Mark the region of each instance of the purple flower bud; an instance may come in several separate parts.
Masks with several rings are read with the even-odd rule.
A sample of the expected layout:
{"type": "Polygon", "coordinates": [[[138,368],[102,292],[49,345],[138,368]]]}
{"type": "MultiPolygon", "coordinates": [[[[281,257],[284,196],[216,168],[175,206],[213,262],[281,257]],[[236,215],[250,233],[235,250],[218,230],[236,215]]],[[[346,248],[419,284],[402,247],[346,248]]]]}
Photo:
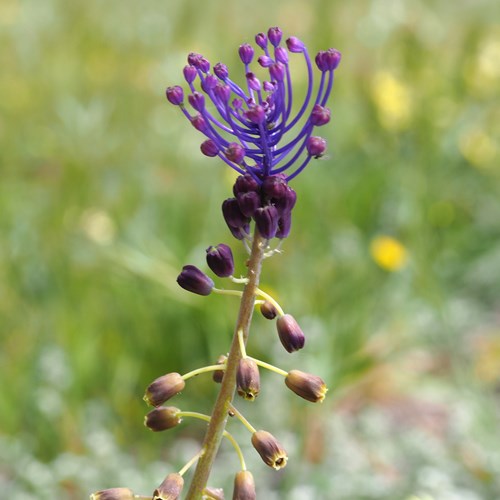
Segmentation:
{"type": "Polygon", "coordinates": [[[259,208],[255,211],[254,218],[258,230],[263,237],[267,239],[272,239],[275,235],[277,231],[278,227],[278,221],[279,217],[277,209],[272,205],[268,205],[264,207],[259,208]]]}
{"type": "Polygon", "coordinates": [[[268,38],[271,43],[274,47],[278,46],[281,40],[282,36],[282,32],[280,28],[278,27],[270,27],[268,31],[268,38]]]}
{"type": "Polygon", "coordinates": [[[214,75],[208,74],[202,82],[201,86],[203,90],[207,93],[208,93],[216,87],[219,82],[219,81],[214,75]]]}
{"type": "Polygon", "coordinates": [[[230,143],[227,147],[225,151],[225,155],[227,159],[239,165],[243,159],[245,155],[245,151],[243,147],[238,143],[230,143]]]}
{"type": "Polygon", "coordinates": [[[240,58],[244,64],[250,64],[253,58],[254,54],[254,50],[252,46],[247,43],[245,44],[240,45],[239,50],[239,54],[240,58]]]}
{"type": "Polygon", "coordinates": [[[228,277],[232,275],[234,271],[234,264],[233,255],[230,247],[222,243],[216,246],[211,246],[206,249],[206,258],[209,268],[219,277],[228,277]]]}
{"type": "Polygon", "coordinates": [[[210,139],[205,141],[200,145],[200,149],[203,154],[209,157],[214,157],[218,155],[219,149],[215,142],[210,139]]]}
{"type": "Polygon", "coordinates": [[[181,392],[185,386],[185,381],[179,373],[173,372],[157,378],[147,387],[143,400],[148,404],[156,407],[161,405],[174,396],[181,392]]]}
{"type": "Polygon", "coordinates": [[[201,112],[204,110],[205,106],[205,100],[204,95],[198,92],[193,92],[195,93],[188,95],[188,100],[191,105],[196,111],[201,112]]]}
{"type": "Polygon", "coordinates": [[[258,58],[258,62],[262,67],[266,68],[272,65],[274,62],[272,58],[264,55],[258,58]]]}
{"type": "Polygon", "coordinates": [[[286,451],[284,449],[272,434],[266,431],[260,430],[253,433],[251,440],[252,444],[263,460],[267,465],[277,470],[285,467],[288,459],[286,451]]]}
{"type": "Polygon", "coordinates": [[[283,81],[285,76],[286,70],[285,66],[281,63],[277,62],[275,63],[269,67],[269,72],[272,79],[278,82],[283,81]]]}
{"type": "Polygon", "coordinates": [[[300,53],[304,51],[305,47],[304,43],[299,39],[297,37],[291,36],[293,37],[289,37],[286,41],[286,45],[287,45],[289,51],[293,53],[300,53]]]}
{"type": "Polygon", "coordinates": [[[277,209],[280,216],[287,212],[291,212],[296,202],[297,196],[295,191],[291,188],[288,185],[285,191],[282,196],[278,198],[274,198],[271,200],[274,205],[277,209]]]}
{"type": "Polygon", "coordinates": [[[317,126],[321,126],[327,124],[330,120],[331,113],[329,108],[324,107],[318,104],[313,107],[311,114],[311,121],[312,125],[317,126]]]}
{"type": "Polygon", "coordinates": [[[236,180],[233,186],[233,192],[236,197],[240,193],[245,193],[251,191],[259,191],[259,185],[255,179],[249,174],[245,174],[239,176],[236,180]]]}
{"type": "Polygon", "coordinates": [[[275,50],[275,54],[276,60],[284,64],[287,64],[289,60],[288,54],[287,50],[283,47],[277,47],[275,50]]]}
{"type": "MultiPolygon", "coordinates": [[[[221,383],[224,375],[224,369],[219,369],[221,370],[214,370],[212,377],[214,382],[219,383],[221,383]]],[[[227,356],[225,355],[220,355],[217,360],[216,364],[221,366],[226,364],[227,360],[227,356]]]]}
{"type": "Polygon", "coordinates": [[[192,83],[195,79],[197,75],[197,72],[195,67],[191,65],[186,65],[183,70],[184,77],[187,83],[192,83]]]}
{"type": "Polygon", "coordinates": [[[264,80],[263,87],[266,92],[274,92],[275,90],[275,85],[273,82],[265,81],[264,80]]]}
{"type": "Polygon", "coordinates": [[[237,473],[234,480],[233,496],[232,499],[235,500],[256,500],[256,496],[255,483],[253,476],[250,471],[244,470],[237,473]]]}
{"type": "Polygon", "coordinates": [[[263,49],[265,49],[267,46],[267,38],[265,34],[263,33],[258,33],[255,37],[255,41],[258,46],[263,49]]]}
{"type": "Polygon", "coordinates": [[[321,51],[315,56],[315,61],[318,67],[322,72],[335,70],[338,66],[340,62],[341,58],[341,53],[335,49],[331,48],[326,51],[321,51]]]}
{"type": "Polygon", "coordinates": [[[261,89],[261,85],[259,80],[255,75],[254,73],[250,72],[246,74],[246,77],[249,87],[253,90],[257,91],[261,89]]]}
{"type": "Polygon", "coordinates": [[[231,233],[235,238],[239,240],[243,240],[246,236],[249,236],[250,227],[249,224],[245,224],[244,226],[240,227],[233,227],[228,224],[228,227],[231,233]]]}
{"type": "Polygon", "coordinates": [[[197,66],[202,72],[206,73],[209,71],[210,67],[210,63],[206,58],[202,57],[200,57],[197,62],[197,66]]]}
{"type": "Polygon", "coordinates": [[[229,101],[231,94],[231,90],[229,86],[229,85],[219,82],[215,88],[214,89],[214,93],[215,95],[222,103],[227,104],[229,101]]]}
{"type": "Polygon", "coordinates": [[[223,80],[225,80],[228,76],[228,70],[226,65],[222,63],[218,62],[214,67],[214,72],[217,77],[223,80]]]}
{"type": "Polygon", "coordinates": [[[156,488],[153,494],[153,500],[175,500],[179,498],[182,492],[184,485],[184,479],[180,474],[176,473],[172,473],[167,475],[163,482],[156,488]]]}
{"type": "Polygon", "coordinates": [[[327,142],[324,138],[316,136],[308,137],[306,144],[306,148],[309,154],[309,155],[313,156],[317,159],[324,155],[326,150],[327,142]]]}
{"type": "Polygon", "coordinates": [[[181,105],[183,102],[184,95],[182,87],[178,86],[171,86],[173,87],[168,87],[166,90],[166,96],[168,100],[168,101],[174,105],[181,105]]]}
{"type": "Polygon", "coordinates": [[[279,221],[278,222],[278,229],[276,233],[276,237],[282,239],[287,238],[289,235],[291,228],[291,212],[284,212],[280,217],[279,221]]]}
{"type": "Polygon", "coordinates": [[[158,432],[172,428],[181,423],[182,418],[178,416],[180,410],[175,407],[165,407],[161,406],[154,409],[147,414],[144,420],[144,425],[154,432],[158,432]]]}
{"type": "Polygon", "coordinates": [[[205,120],[202,115],[199,114],[191,118],[191,123],[195,129],[196,129],[201,132],[205,132],[207,129],[207,124],[205,120]]]}
{"type": "Polygon", "coordinates": [[[267,196],[270,199],[283,197],[285,194],[288,186],[286,180],[283,175],[278,174],[276,175],[271,175],[266,177],[263,182],[261,187],[263,194],[267,196]]]}
{"type": "Polygon", "coordinates": [[[258,105],[257,105],[250,107],[245,113],[245,117],[250,121],[253,123],[258,124],[263,123],[265,120],[265,112],[262,106],[258,105]]]}
{"type": "Polygon", "coordinates": [[[265,302],[261,304],[260,309],[261,314],[267,319],[272,320],[276,317],[278,313],[275,307],[271,302],[267,301],[265,301],[265,302]]]}
{"type": "Polygon", "coordinates": [[[291,370],[285,378],[285,383],[289,389],[301,397],[311,402],[323,402],[327,391],[328,390],[325,383],[320,377],[297,370],[291,370]]]}
{"type": "Polygon", "coordinates": [[[290,314],[286,314],[277,319],[277,327],[279,338],[286,351],[290,353],[297,351],[303,348],[305,343],[305,337],[301,329],[294,318],[290,314]]]}
{"type": "Polygon", "coordinates": [[[240,209],[243,214],[248,217],[253,217],[256,211],[261,205],[261,201],[260,197],[258,193],[254,191],[243,193],[238,193],[237,198],[240,209]]]}
{"type": "Polygon", "coordinates": [[[210,278],[198,268],[192,265],[185,265],[177,279],[178,284],[184,289],[193,293],[205,296],[210,294],[214,286],[214,281],[210,278]]]}
{"type": "Polygon", "coordinates": [[[190,52],[192,53],[189,53],[187,58],[188,64],[193,66],[197,67],[199,59],[203,58],[202,57],[202,55],[198,53],[190,52]]]}
{"type": "Polygon", "coordinates": [[[258,367],[255,361],[250,358],[242,358],[239,362],[237,372],[237,391],[240,396],[249,401],[254,401],[260,391],[260,376],[258,367]]]}
{"type": "Polygon", "coordinates": [[[232,102],[232,106],[237,110],[241,109],[243,105],[243,101],[241,99],[237,98],[234,98],[232,102]]]}
{"type": "Polygon", "coordinates": [[[239,207],[238,202],[236,198],[229,198],[224,201],[222,205],[222,210],[224,218],[229,227],[236,228],[243,228],[250,222],[250,218],[244,216],[239,207]]]}

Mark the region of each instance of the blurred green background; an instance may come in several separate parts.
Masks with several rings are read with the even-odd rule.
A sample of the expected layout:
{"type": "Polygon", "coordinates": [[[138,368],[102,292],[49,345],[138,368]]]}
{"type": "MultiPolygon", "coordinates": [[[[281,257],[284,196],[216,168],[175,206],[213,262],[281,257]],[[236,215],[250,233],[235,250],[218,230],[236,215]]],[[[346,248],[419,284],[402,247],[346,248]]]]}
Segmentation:
{"type": "MultiPolygon", "coordinates": [[[[315,406],[294,398],[277,375],[263,374],[263,391],[256,403],[239,405],[255,426],[273,432],[288,448],[291,462],[282,474],[267,469],[250,449],[244,428],[233,422],[263,499],[340,499],[471,500],[500,498],[499,408],[500,368],[500,158],[500,21],[496,1],[262,1],[1,0],[0,9],[0,484],[3,499],[80,499],[97,489],[123,485],[149,494],[168,472],[179,469],[195,452],[205,425],[194,420],[166,434],[152,434],[143,427],[143,390],[155,377],[170,371],[185,372],[211,362],[227,349],[238,306],[233,297],[192,297],[175,284],[180,267],[188,262],[204,267],[204,249],[211,244],[230,243],[236,253],[238,274],[244,272],[245,253],[227,231],[220,212],[220,202],[229,196],[233,178],[223,164],[198,153],[201,137],[164,98],[164,87],[180,83],[187,52],[201,52],[213,63],[224,60],[234,75],[241,68],[236,47],[274,24],[304,40],[312,54],[333,45],[344,53],[330,104],[333,122],[322,130],[329,142],[329,159],[315,162],[292,184],[299,198],[284,254],[266,261],[262,283],[301,324],[308,338],[307,349],[290,357],[279,348],[273,324],[256,315],[249,348],[254,355],[284,367],[315,372],[327,380],[331,390],[325,404],[315,406]]],[[[208,376],[192,380],[173,405],[209,413],[216,389],[208,376]]],[[[213,486],[225,486],[227,497],[237,465],[233,450],[225,443],[213,475],[213,486]]],[[[304,87],[303,60],[293,55],[297,88],[304,87]]]]}

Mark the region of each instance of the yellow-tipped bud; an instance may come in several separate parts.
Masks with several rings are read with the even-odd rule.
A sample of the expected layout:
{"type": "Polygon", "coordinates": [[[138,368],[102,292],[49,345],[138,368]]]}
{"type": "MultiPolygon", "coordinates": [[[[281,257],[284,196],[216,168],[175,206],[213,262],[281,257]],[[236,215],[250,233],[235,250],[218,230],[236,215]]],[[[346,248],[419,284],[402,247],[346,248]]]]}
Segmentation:
{"type": "Polygon", "coordinates": [[[175,372],[173,373],[169,373],[154,380],[148,387],[143,398],[150,406],[159,406],[183,390],[185,386],[185,382],[180,374],[175,372]]]}
{"type": "Polygon", "coordinates": [[[172,473],[167,475],[163,482],[158,487],[153,494],[153,500],[177,500],[181,494],[184,484],[184,480],[180,474],[176,473],[172,473]]]}
{"type": "Polygon", "coordinates": [[[250,358],[243,358],[239,361],[237,373],[237,391],[239,395],[250,401],[254,401],[260,391],[260,376],[258,367],[255,361],[250,358]]]}
{"type": "Polygon", "coordinates": [[[173,407],[157,407],[151,411],[145,416],[144,425],[154,432],[158,432],[172,428],[181,423],[182,418],[178,416],[180,409],[173,407]]]}
{"type": "Polygon", "coordinates": [[[131,500],[135,499],[133,491],[128,488],[112,488],[110,489],[102,490],[94,493],[90,496],[90,500],[131,500]]]}
{"type": "Polygon", "coordinates": [[[232,500],[256,500],[256,495],[255,484],[253,476],[250,471],[246,470],[237,473],[235,477],[234,484],[233,495],[232,500]]]}
{"type": "Polygon", "coordinates": [[[268,432],[263,430],[260,430],[253,433],[251,440],[252,444],[263,460],[267,465],[277,470],[285,467],[288,459],[287,453],[273,435],[268,432]]]}
{"type": "Polygon", "coordinates": [[[323,401],[328,390],[325,383],[320,377],[297,370],[291,370],[285,378],[285,383],[289,389],[293,391],[294,393],[307,400],[315,403],[323,401]]]}

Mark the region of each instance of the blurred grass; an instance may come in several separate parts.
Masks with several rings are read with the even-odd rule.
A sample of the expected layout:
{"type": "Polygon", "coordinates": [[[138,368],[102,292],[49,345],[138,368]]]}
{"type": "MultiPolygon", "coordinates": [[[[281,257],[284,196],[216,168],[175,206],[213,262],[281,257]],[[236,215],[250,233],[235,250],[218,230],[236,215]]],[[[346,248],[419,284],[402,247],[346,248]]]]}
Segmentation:
{"type": "MultiPolygon", "coordinates": [[[[500,214],[499,147],[500,24],[495,2],[400,2],[381,0],[355,2],[270,2],[118,1],[4,0],[0,6],[0,342],[0,485],[8,498],[82,498],[91,490],[130,480],[133,486],[151,488],[187,452],[173,439],[200,435],[203,429],[194,424],[162,439],[145,432],[141,424],[145,408],[141,400],[144,387],[159,374],[172,370],[187,371],[214,359],[226,349],[237,309],[231,298],[190,298],[174,284],[177,271],[187,262],[203,265],[204,247],[230,239],[219,212],[220,201],[229,196],[231,180],[224,166],[197,153],[201,138],[163,98],[164,86],[179,83],[186,54],[194,50],[239,69],[236,47],[274,24],[304,40],[312,53],[333,45],[344,53],[331,102],[333,121],[326,131],[331,159],[315,163],[293,183],[300,197],[284,255],[267,262],[263,282],[307,328],[310,344],[300,360],[271,351],[285,367],[303,367],[324,375],[331,387],[331,402],[312,410],[286,396],[267,395],[274,412],[261,422],[266,396],[251,409],[260,425],[287,434],[294,450],[290,474],[262,479],[266,498],[440,498],[492,499],[500,496],[498,447],[499,325],[500,214]],[[402,269],[382,269],[369,250],[379,235],[393,237],[409,256],[402,269]],[[422,424],[441,414],[439,433],[422,424]],[[317,461],[306,477],[299,470],[317,461]],[[429,448],[419,449],[421,431],[429,448]],[[325,449],[315,458],[307,449],[325,449]],[[420,406],[432,405],[431,417],[420,406]]],[[[207,379],[198,378],[181,397],[182,405],[209,412],[215,390],[207,379]]],[[[256,317],[252,349],[266,357],[270,355],[271,325],[256,317]]],[[[234,245],[243,274],[244,251],[234,245]]],[[[229,479],[219,470],[220,482],[229,479]]]]}

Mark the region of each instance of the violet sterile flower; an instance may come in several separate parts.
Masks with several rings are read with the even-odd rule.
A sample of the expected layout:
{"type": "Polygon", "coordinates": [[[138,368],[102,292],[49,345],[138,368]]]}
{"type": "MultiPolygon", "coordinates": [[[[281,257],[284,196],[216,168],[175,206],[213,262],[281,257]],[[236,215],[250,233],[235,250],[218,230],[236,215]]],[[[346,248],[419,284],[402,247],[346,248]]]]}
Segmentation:
{"type": "MultiPolygon", "coordinates": [[[[179,107],[194,127],[206,137],[201,146],[202,154],[211,157],[217,156],[243,176],[255,182],[255,187],[248,189],[233,199],[245,219],[255,218],[259,230],[264,229],[266,239],[287,237],[292,223],[290,215],[296,196],[287,183],[299,174],[311,160],[322,157],[326,150],[326,139],[312,135],[315,128],[323,126],[330,121],[330,111],[326,106],[334,80],[334,72],[340,62],[341,53],[333,48],[318,53],[314,60],[320,73],[319,83],[314,97],[314,76],[313,63],[303,42],[293,36],[286,39],[286,47],[282,44],[282,30],[273,26],[267,33],[256,34],[255,42],[264,53],[255,59],[255,49],[248,43],[242,44],[238,51],[247,85],[240,87],[230,78],[228,69],[223,63],[217,63],[210,73],[210,62],[200,54],[191,53],[183,72],[189,91],[186,104],[181,86],[168,87],[166,94],[169,102],[179,107]],[[295,54],[303,54],[308,83],[304,99],[298,106],[294,105],[294,92],[289,65],[295,54]],[[260,188],[271,175],[288,188],[288,195],[282,193],[281,202],[286,209],[277,207],[279,218],[265,207],[276,204],[276,200],[261,192],[260,188]],[[261,67],[258,74],[249,68],[254,59],[261,67]]],[[[234,218],[234,206],[230,206],[231,218],[225,206],[224,216],[231,232],[238,239],[244,238],[249,231],[248,220],[234,218]]]]}

